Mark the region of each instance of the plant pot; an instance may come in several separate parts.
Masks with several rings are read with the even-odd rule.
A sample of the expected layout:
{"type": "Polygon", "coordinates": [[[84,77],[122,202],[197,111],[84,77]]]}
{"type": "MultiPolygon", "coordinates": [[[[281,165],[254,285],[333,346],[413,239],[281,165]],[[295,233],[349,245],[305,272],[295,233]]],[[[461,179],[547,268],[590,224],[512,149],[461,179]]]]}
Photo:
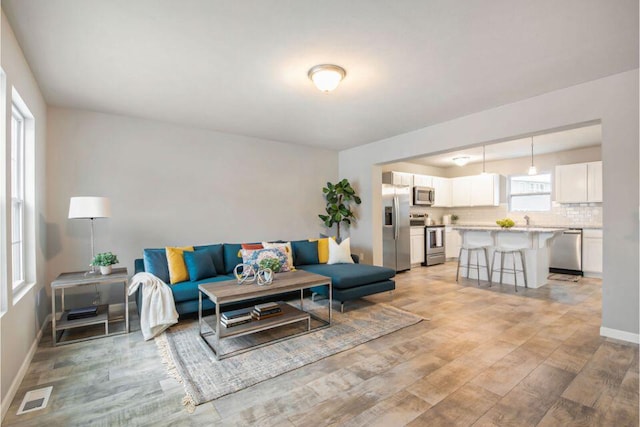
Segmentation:
{"type": "Polygon", "coordinates": [[[112,273],[112,266],[110,265],[108,266],[100,266],[100,271],[102,275],[108,275],[112,273]]]}

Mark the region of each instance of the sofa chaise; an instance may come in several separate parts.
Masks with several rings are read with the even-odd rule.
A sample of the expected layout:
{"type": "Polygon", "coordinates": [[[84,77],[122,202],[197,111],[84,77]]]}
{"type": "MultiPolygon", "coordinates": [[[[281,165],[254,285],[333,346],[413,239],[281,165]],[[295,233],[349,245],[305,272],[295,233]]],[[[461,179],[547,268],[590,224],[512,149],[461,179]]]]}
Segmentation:
{"type": "MultiPolygon", "coordinates": [[[[311,258],[315,262],[309,263],[310,258],[301,253],[302,247],[308,247],[309,240],[291,241],[293,264],[295,268],[330,277],[332,281],[332,299],[340,302],[343,311],[345,302],[366,296],[395,289],[395,283],[393,279],[395,271],[389,268],[360,264],[357,256],[352,254],[353,263],[330,264],[320,263],[317,259],[311,258]]],[[[177,312],[181,315],[189,315],[198,312],[198,284],[211,283],[235,279],[233,271],[236,265],[243,262],[240,252],[242,244],[233,243],[193,246],[194,251],[205,251],[211,256],[216,272],[215,276],[204,278],[200,280],[188,280],[170,285],[173,295],[177,312]]],[[[145,272],[145,265],[153,265],[149,272],[154,274],[169,284],[167,260],[164,249],[144,249],[144,259],[135,259],[135,273],[145,272]]],[[[312,288],[312,292],[319,295],[328,296],[328,290],[326,286],[312,288]]],[[[203,310],[215,309],[215,306],[209,299],[203,299],[203,310]]],[[[138,311],[141,306],[142,291],[138,290],[136,296],[138,311]]]]}

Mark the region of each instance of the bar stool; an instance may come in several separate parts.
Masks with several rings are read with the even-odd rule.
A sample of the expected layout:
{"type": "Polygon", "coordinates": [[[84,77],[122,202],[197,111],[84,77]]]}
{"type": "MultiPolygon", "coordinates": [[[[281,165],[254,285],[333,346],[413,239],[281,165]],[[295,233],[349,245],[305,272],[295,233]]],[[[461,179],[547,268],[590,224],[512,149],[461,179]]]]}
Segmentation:
{"type": "Polygon", "coordinates": [[[458,282],[459,274],[460,270],[463,251],[467,251],[467,277],[469,277],[470,269],[475,269],[477,272],[477,276],[478,286],[480,286],[480,267],[483,267],[479,262],[479,254],[483,252],[485,259],[485,266],[487,270],[487,276],[489,284],[491,284],[491,274],[489,269],[488,250],[488,246],[476,246],[463,244],[460,249],[459,253],[457,270],[456,275],[456,282],[458,282]],[[471,263],[471,256],[474,252],[476,255],[476,259],[475,263],[471,263]]]}
{"type": "Polygon", "coordinates": [[[496,254],[500,254],[500,284],[503,284],[503,273],[512,274],[514,275],[515,292],[517,292],[517,277],[518,273],[523,273],[525,288],[528,288],[524,250],[523,248],[511,248],[497,247],[494,252],[492,259],[492,264],[491,268],[492,274],[496,271],[494,268],[496,254]],[[505,255],[511,255],[513,262],[513,268],[504,268],[504,261],[505,255]],[[522,269],[520,270],[516,268],[516,254],[519,254],[521,262],[522,269]]]}

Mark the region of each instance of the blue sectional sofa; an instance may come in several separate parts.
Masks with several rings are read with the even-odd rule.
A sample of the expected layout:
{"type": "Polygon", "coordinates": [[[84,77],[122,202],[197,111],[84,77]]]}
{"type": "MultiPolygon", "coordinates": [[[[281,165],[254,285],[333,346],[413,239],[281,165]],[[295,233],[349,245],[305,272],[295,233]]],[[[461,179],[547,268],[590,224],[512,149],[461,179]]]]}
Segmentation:
{"type": "MultiPolygon", "coordinates": [[[[293,251],[293,259],[295,268],[330,277],[332,281],[332,297],[341,303],[343,309],[344,302],[381,292],[395,290],[395,283],[392,279],[395,275],[395,271],[389,268],[359,264],[357,256],[353,255],[354,264],[300,264],[304,260],[302,256],[296,256],[296,244],[308,244],[308,240],[292,242],[293,251]]],[[[242,244],[229,243],[199,246],[194,246],[194,251],[206,251],[211,256],[217,275],[196,281],[186,281],[170,285],[177,310],[180,315],[186,315],[198,312],[198,284],[209,283],[234,279],[233,270],[237,264],[242,263],[242,258],[238,256],[242,244]]],[[[145,257],[156,257],[156,261],[162,258],[164,249],[147,249],[143,252],[145,257]]],[[[145,261],[141,259],[135,259],[135,273],[145,271],[145,261]]],[[[322,295],[327,296],[328,288],[324,286],[312,288],[312,292],[322,295]]],[[[215,309],[215,305],[207,299],[203,299],[203,310],[215,309]]],[[[142,294],[139,289],[136,295],[137,306],[141,307],[142,294]]],[[[162,278],[164,271],[148,271],[162,278]]],[[[156,268],[159,263],[162,269],[162,263],[155,262],[156,268]]],[[[165,263],[164,268],[168,269],[165,263]]]]}

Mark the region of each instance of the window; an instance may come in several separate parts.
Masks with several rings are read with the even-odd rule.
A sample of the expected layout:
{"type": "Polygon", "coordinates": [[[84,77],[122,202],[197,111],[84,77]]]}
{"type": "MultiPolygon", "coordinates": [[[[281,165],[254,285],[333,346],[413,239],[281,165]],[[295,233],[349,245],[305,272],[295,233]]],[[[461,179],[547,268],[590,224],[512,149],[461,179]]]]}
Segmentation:
{"type": "Polygon", "coordinates": [[[11,221],[13,289],[20,287],[25,281],[25,241],[24,218],[25,203],[24,184],[24,176],[25,164],[24,160],[25,146],[25,117],[14,103],[12,108],[11,125],[11,221]]]}
{"type": "Polygon", "coordinates": [[[509,211],[537,212],[544,211],[550,211],[551,205],[551,174],[547,174],[512,176],[509,179],[509,211]]]}

